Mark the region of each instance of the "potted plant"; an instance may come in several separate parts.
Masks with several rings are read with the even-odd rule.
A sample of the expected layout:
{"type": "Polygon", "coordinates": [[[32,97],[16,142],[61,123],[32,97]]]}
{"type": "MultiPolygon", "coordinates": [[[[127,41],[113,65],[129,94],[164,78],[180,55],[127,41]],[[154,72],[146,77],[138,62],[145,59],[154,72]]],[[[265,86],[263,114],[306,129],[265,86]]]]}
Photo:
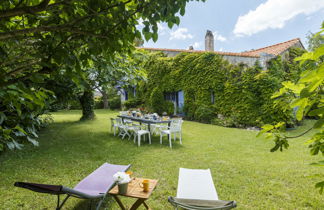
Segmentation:
{"type": "Polygon", "coordinates": [[[115,182],[116,182],[118,186],[118,190],[119,194],[126,194],[127,192],[128,184],[131,180],[130,176],[128,176],[130,175],[124,172],[117,172],[117,173],[113,175],[113,178],[115,182]]]}

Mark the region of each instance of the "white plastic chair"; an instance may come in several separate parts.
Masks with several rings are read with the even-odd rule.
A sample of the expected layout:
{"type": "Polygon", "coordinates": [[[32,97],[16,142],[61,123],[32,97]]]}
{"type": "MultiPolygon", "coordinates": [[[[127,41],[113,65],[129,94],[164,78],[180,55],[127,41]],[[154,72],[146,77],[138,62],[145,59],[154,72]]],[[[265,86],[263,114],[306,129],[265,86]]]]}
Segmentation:
{"type": "Polygon", "coordinates": [[[116,118],[116,121],[119,132],[119,136],[123,136],[122,137],[123,140],[126,135],[130,137],[131,135],[129,133],[127,127],[128,129],[128,126],[124,124],[121,118],[116,118]]]}
{"type": "Polygon", "coordinates": [[[137,136],[138,146],[140,146],[141,140],[141,136],[144,135],[144,142],[146,139],[145,135],[147,134],[149,139],[149,144],[151,144],[151,134],[147,127],[147,125],[140,125],[138,126],[134,126],[134,143],[136,143],[136,138],[137,136]]]}
{"type": "Polygon", "coordinates": [[[152,136],[154,134],[160,135],[161,131],[164,130],[168,129],[168,126],[167,125],[159,124],[151,124],[151,132],[152,136]]]}
{"type": "Polygon", "coordinates": [[[169,128],[165,130],[161,130],[160,135],[160,144],[162,144],[163,135],[168,135],[169,137],[169,143],[171,149],[172,147],[172,134],[174,134],[174,141],[177,139],[176,135],[179,134],[180,145],[181,143],[182,145],[182,126],[183,120],[181,119],[177,119],[175,120],[171,120],[170,126],[169,128]]]}
{"type": "Polygon", "coordinates": [[[128,115],[128,112],[126,111],[120,111],[119,114],[122,115],[128,115]]]}
{"type": "Polygon", "coordinates": [[[116,129],[118,129],[118,124],[117,126],[116,119],[114,118],[110,118],[111,124],[111,133],[113,131],[115,137],[116,135],[116,129]]]}

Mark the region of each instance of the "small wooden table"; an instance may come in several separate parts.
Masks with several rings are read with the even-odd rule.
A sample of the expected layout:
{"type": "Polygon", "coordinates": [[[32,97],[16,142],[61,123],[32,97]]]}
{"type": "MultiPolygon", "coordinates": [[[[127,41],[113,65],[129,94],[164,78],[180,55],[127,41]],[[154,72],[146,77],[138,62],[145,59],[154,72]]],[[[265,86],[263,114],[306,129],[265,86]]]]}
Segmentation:
{"type": "Polygon", "coordinates": [[[117,185],[109,191],[109,194],[113,196],[118,204],[122,210],[126,210],[126,208],[118,197],[118,195],[127,197],[136,198],[138,198],[137,199],[131,207],[130,210],[136,210],[139,206],[143,204],[144,205],[146,209],[150,209],[148,205],[144,202],[148,199],[155,188],[158,182],[158,180],[151,179],[147,179],[145,180],[149,180],[149,190],[148,192],[144,192],[142,187],[139,184],[143,182],[144,178],[135,178],[128,184],[128,188],[127,192],[128,193],[123,195],[118,193],[118,187],[117,185]]]}

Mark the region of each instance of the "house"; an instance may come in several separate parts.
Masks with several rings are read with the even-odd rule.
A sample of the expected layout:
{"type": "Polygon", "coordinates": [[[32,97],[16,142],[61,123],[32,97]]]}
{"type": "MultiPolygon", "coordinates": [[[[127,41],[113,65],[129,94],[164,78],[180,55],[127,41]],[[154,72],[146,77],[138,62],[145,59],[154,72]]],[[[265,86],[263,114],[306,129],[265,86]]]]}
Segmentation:
{"type": "MultiPolygon", "coordinates": [[[[231,64],[238,64],[242,63],[248,66],[253,66],[258,61],[263,69],[267,69],[267,63],[269,60],[278,56],[282,56],[284,60],[288,54],[289,49],[294,47],[305,49],[300,39],[296,38],[291,40],[279,43],[269,46],[257,49],[250,50],[242,52],[232,52],[214,51],[214,38],[213,33],[208,29],[205,36],[205,50],[194,50],[191,45],[188,50],[178,49],[154,48],[140,47],[137,49],[142,49],[153,52],[162,52],[171,57],[175,56],[180,53],[184,52],[191,53],[198,53],[211,52],[220,55],[231,64]]],[[[172,93],[166,93],[165,98],[167,100],[173,101],[176,107],[180,108],[183,107],[184,101],[184,95],[183,91],[179,91],[172,93]]],[[[122,102],[126,100],[128,95],[127,91],[123,91],[121,98],[122,102]]],[[[134,90],[131,91],[135,93],[134,90]]]]}

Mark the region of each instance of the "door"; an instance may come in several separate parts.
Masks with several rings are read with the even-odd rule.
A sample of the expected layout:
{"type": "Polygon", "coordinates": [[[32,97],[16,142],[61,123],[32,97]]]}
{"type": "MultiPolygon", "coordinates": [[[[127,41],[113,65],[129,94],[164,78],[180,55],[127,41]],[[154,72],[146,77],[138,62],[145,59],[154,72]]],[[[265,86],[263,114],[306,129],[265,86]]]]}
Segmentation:
{"type": "Polygon", "coordinates": [[[177,103],[178,107],[178,112],[181,113],[183,112],[184,100],[184,93],[182,90],[178,92],[178,105],[177,103]]]}

